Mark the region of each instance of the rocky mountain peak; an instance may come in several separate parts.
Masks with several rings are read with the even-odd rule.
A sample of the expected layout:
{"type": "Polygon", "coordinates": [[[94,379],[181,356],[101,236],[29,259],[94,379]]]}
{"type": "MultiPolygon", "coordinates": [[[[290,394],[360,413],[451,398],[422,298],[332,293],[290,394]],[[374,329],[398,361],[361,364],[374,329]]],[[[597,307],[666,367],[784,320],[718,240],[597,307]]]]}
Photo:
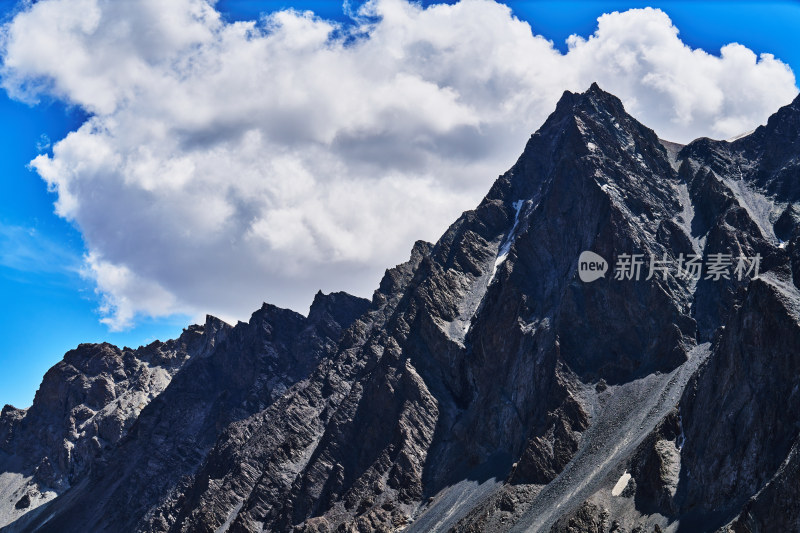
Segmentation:
{"type": "Polygon", "coordinates": [[[587,91],[580,93],[574,93],[569,91],[565,91],[562,96],[556,107],[556,113],[563,112],[567,112],[571,109],[573,113],[578,109],[599,115],[610,114],[620,119],[627,114],[621,101],[618,97],[601,89],[597,83],[593,82],[587,91]]]}
{"type": "MultiPolygon", "coordinates": [[[[86,475],[74,475],[52,502],[20,486],[3,502],[34,509],[9,526],[9,531],[396,531],[566,532],[763,530],[794,531],[800,526],[798,428],[800,364],[794,356],[800,337],[800,212],[794,199],[798,154],[792,106],[783,109],[755,134],[734,142],[700,139],[679,151],[627,113],[619,99],[593,84],[585,93],[565,92],[552,115],[531,137],[515,166],[498,178],[478,208],[461,215],[435,244],[417,241],[407,262],[387,270],[370,302],[342,293],[317,293],[307,316],[265,304],[249,321],[230,328],[207,318],[206,326],[186,328],[179,345],[200,347],[204,357],[190,356],[160,393],[143,404],[123,439],[100,440],[86,475]],[[758,278],[681,276],[675,266],[690,255],[706,263],[725,256],[762,256],[758,278]],[[579,277],[579,255],[591,250],[609,263],[606,275],[588,283],[579,277]],[[621,257],[641,256],[639,275],[626,278],[615,271],[621,257]],[[667,271],[648,274],[651,257],[667,263],[667,271]]],[[[28,411],[5,408],[0,419],[0,466],[35,479],[63,479],[61,435],[52,429],[61,419],[37,419],[28,411]],[[19,436],[27,431],[53,445],[25,455],[28,470],[19,468],[19,436]]],[[[112,373],[128,359],[162,361],[148,353],[95,345],[72,364],[65,361],[46,377],[48,395],[77,408],[75,422],[96,407],[87,397],[98,380],[98,395],[120,385],[112,373]]],[[[143,348],[164,352],[171,342],[143,348]]]]}
{"type": "Polygon", "coordinates": [[[797,142],[800,129],[800,93],[790,104],[782,107],[768,119],[766,126],[762,127],[765,129],[764,134],[773,138],[782,138],[789,142],[797,142]]]}
{"type": "Polygon", "coordinates": [[[365,312],[369,306],[369,300],[353,296],[345,292],[335,292],[325,295],[322,291],[318,291],[315,296],[309,311],[308,318],[310,322],[316,323],[329,317],[337,323],[349,325],[365,312]]]}
{"type": "Polygon", "coordinates": [[[632,126],[636,130],[641,128],[650,131],[628,114],[621,100],[616,96],[601,89],[597,83],[593,83],[589,89],[582,93],[576,93],[565,91],[557,104],[555,110],[540,130],[547,130],[547,123],[551,121],[559,125],[564,120],[577,119],[582,126],[587,123],[593,123],[602,128],[609,130],[621,128],[628,129],[632,126]]]}
{"type": "Polygon", "coordinates": [[[0,417],[0,471],[5,472],[5,483],[0,483],[5,495],[11,497],[14,508],[0,513],[0,525],[48,501],[64,490],[86,478],[95,468],[104,452],[118,445],[128,433],[144,407],[164,390],[182,367],[193,358],[208,355],[232,328],[217,319],[208,316],[205,326],[188,326],[177,339],[164,342],[157,341],[137,349],[119,348],[108,343],[82,344],[67,353],[62,360],[46,373],[29,409],[4,409],[0,417]]]}
{"type": "MultiPolygon", "coordinates": [[[[509,174],[530,177],[545,174],[556,174],[555,167],[577,166],[582,168],[579,174],[589,180],[594,173],[587,169],[597,165],[616,168],[613,172],[602,172],[607,178],[614,174],[619,178],[630,177],[624,185],[629,194],[635,194],[639,187],[662,189],[664,180],[674,179],[675,174],[669,154],[654,132],[642,124],[628,113],[619,98],[602,90],[595,82],[585,93],[564,92],[554,111],[540,128],[532,136],[517,164],[509,174]],[[646,176],[648,179],[636,180],[637,176],[646,176]]],[[[517,197],[536,197],[539,180],[532,184],[512,184],[510,194],[517,197]]],[[[663,200],[665,195],[664,191],[656,190],[655,194],[663,200]]]]}

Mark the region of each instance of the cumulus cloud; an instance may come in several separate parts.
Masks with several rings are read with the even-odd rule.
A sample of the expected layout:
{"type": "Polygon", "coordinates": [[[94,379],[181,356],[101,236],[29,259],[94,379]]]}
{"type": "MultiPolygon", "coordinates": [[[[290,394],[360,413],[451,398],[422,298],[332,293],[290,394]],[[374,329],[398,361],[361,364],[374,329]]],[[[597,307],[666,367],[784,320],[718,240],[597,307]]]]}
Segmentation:
{"type": "Polygon", "coordinates": [[[565,89],[581,92],[593,81],[622,98],[629,110],[665,138],[682,142],[698,136],[726,137],[754,127],[797,93],[790,68],[768,54],[760,56],[734,43],[714,55],[684,45],[667,15],[653,8],[603,15],[593,36],[571,38],[565,55],[502,4],[487,0],[469,0],[424,8],[404,0],[375,0],[365,3],[349,25],[319,19],[309,12],[280,11],[253,22],[227,22],[204,0],[42,0],[24,7],[2,30],[2,84],[13,97],[33,103],[47,95],[84,108],[92,117],[31,164],[57,195],[56,213],[78,225],[87,245],[85,269],[102,295],[104,319],[113,329],[129,326],[138,315],[212,312],[228,319],[245,318],[262,300],[303,310],[317,288],[369,295],[384,269],[405,259],[415,238],[434,240],[459,213],[476,205],[497,174],[509,167],[565,89]]]}

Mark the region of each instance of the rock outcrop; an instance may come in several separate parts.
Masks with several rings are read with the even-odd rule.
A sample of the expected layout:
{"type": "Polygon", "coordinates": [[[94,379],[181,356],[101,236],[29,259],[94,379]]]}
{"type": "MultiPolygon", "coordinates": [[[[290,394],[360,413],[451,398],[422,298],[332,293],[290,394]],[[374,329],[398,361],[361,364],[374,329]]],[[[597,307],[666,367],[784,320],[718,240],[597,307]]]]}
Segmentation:
{"type": "Polygon", "coordinates": [[[175,374],[193,357],[200,357],[214,350],[216,344],[223,340],[230,328],[220,320],[209,316],[204,326],[189,326],[178,339],[163,343],[158,341],[136,350],[118,348],[109,344],[83,344],[66,354],[63,360],[47,372],[30,408],[19,409],[6,405],[0,415],[0,487],[0,526],[7,523],[80,482],[103,456],[126,436],[143,409],[166,388],[175,374]]]}

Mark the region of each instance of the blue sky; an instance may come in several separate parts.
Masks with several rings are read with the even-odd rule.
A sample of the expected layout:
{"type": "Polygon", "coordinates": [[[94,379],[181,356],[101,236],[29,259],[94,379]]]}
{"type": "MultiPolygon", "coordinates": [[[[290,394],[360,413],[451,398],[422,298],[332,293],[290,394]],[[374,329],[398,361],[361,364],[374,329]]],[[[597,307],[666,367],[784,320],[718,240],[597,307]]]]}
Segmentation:
{"type": "MultiPolygon", "coordinates": [[[[0,286],[0,321],[3,325],[4,337],[0,347],[0,405],[8,403],[21,407],[29,405],[45,371],[78,343],[107,341],[119,345],[135,346],[155,340],[175,337],[191,320],[187,314],[175,314],[155,319],[139,316],[131,329],[112,333],[100,320],[100,299],[91,280],[81,275],[85,248],[82,234],[76,227],[54,214],[55,193],[48,192],[46,184],[27,164],[40,153],[51,154],[52,144],[80,126],[89,116],[79,107],[68,105],[54,98],[44,98],[37,104],[31,105],[13,100],[3,91],[0,95],[0,115],[4,120],[0,133],[0,286]]],[[[534,32],[551,39],[562,52],[566,51],[565,40],[571,33],[587,37],[596,29],[598,16],[611,11],[648,6],[658,7],[665,11],[680,30],[680,38],[689,45],[717,55],[722,45],[732,42],[741,43],[757,53],[770,52],[800,73],[800,52],[796,32],[800,25],[800,2],[526,2],[508,2],[516,16],[529,22],[534,32]]],[[[338,2],[223,0],[216,5],[227,20],[250,20],[263,13],[286,7],[312,10],[322,17],[347,22],[341,6],[338,2]]],[[[6,20],[14,10],[15,2],[0,2],[6,20]]],[[[496,168],[495,175],[504,169],[496,168]]]]}
{"type": "MultiPolygon", "coordinates": [[[[681,31],[681,38],[690,46],[717,53],[721,46],[730,42],[740,42],[758,53],[765,52],[772,53],[791,65],[796,72],[800,61],[800,45],[794,37],[800,18],[800,1],[684,1],[648,2],[519,0],[503,2],[512,8],[516,16],[529,22],[534,32],[548,36],[561,51],[566,51],[566,38],[573,34],[589,36],[597,26],[596,18],[604,13],[644,7],[657,7],[665,11],[681,31]]],[[[338,1],[286,1],[228,0],[217,3],[219,10],[230,20],[244,20],[256,18],[265,11],[290,7],[301,10],[311,10],[325,18],[347,21],[338,1]]],[[[423,5],[435,3],[426,0],[423,5]]],[[[436,3],[456,3],[452,1],[436,3]]]]}

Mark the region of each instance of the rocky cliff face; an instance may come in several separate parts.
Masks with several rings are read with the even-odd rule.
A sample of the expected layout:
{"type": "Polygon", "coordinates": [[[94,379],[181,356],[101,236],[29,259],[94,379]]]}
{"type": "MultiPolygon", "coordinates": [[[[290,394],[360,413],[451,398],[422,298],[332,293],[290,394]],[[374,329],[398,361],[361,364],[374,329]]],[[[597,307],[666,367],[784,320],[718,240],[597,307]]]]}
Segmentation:
{"type": "Polygon", "coordinates": [[[227,333],[230,326],[210,316],[204,326],[189,326],[178,339],[164,343],[156,342],[136,350],[120,349],[109,344],[83,344],[66,354],[63,360],[47,372],[30,408],[23,410],[5,405],[0,416],[0,489],[0,524],[4,525],[64,491],[84,478],[100,458],[123,439],[145,406],[165,389],[179,369],[191,359],[211,352],[227,333]]]}
{"type": "MultiPolygon", "coordinates": [[[[59,496],[16,520],[7,531],[516,531],[791,531],[800,528],[800,501],[796,487],[800,371],[800,98],[774,115],[766,126],[735,142],[698,140],[685,147],[668,143],[627,114],[619,100],[594,85],[584,94],[565,93],[553,114],[531,138],[516,165],[499,177],[479,207],[462,215],[435,244],[417,242],[408,262],[387,271],[370,303],[344,294],[317,295],[308,318],[266,305],[247,323],[226,330],[176,368],[173,379],[138,410],[118,439],[109,442],[59,496]],[[609,261],[608,275],[590,283],[578,279],[578,256],[589,249],[609,261]],[[728,259],[727,276],[686,276],[674,269],[691,256],[707,266],[728,259]],[[633,257],[643,257],[639,279],[615,276],[615,268],[633,257]],[[674,267],[648,274],[650,257],[674,267]],[[751,270],[737,276],[739,256],[751,270]]],[[[5,409],[0,434],[9,443],[30,413],[5,409]]],[[[31,417],[32,430],[57,440],[49,426],[31,417]]]]}

